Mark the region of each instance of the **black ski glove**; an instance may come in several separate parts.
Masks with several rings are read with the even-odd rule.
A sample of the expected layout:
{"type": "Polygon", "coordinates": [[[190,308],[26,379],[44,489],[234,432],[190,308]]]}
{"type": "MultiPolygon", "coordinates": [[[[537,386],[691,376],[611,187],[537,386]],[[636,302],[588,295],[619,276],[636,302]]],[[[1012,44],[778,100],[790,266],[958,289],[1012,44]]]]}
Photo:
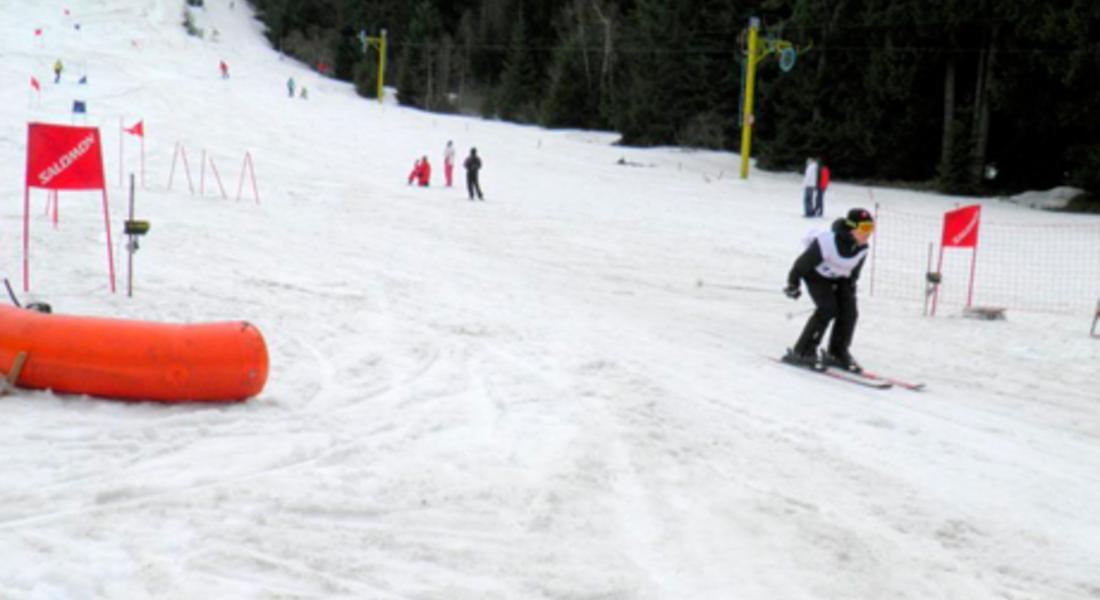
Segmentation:
{"type": "Polygon", "coordinates": [[[794,284],[788,284],[788,286],[783,289],[783,293],[788,297],[792,299],[796,300],[801,297],[801,293],[798,283],[794,284]]]}

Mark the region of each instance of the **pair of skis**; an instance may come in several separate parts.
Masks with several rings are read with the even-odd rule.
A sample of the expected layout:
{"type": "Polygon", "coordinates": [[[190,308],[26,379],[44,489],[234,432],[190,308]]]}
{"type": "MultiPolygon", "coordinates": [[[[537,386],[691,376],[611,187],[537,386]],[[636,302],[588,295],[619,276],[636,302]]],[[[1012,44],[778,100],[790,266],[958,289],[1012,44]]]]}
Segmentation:
{"type": "Polygon", "coordinates": [[[926,387],[924,383],[914,383],[864,370],[858,372],[832,366],[828,366],[817,363],[810,365],[793,363],[779,358],[772,358],[777,362],[803,370],[824,375],[834,379],[876,389],[888,389],[897,387],[913,391],[922,391],[926,387]]]}

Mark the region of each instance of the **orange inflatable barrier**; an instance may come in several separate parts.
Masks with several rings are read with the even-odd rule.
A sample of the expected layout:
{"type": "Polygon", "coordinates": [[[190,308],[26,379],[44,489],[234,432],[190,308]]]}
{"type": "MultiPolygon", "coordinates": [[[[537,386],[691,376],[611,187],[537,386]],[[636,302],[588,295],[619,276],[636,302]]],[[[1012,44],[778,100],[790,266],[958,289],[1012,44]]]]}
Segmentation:
{"type": "Polygon", "coordinates": [[[15,376],[12,383],[19,387],[109,398],[171,402],[218,402],[241,401],[258,394],[265,385],[268,372],[268,356],[264,339],[257,328],[245,321],[198,324],[171,324],[104,318],[50,314],[0,305],[0,369],[15,376]],[[20,353],[25,353],[25,362],[12,373],[20,353]]]}

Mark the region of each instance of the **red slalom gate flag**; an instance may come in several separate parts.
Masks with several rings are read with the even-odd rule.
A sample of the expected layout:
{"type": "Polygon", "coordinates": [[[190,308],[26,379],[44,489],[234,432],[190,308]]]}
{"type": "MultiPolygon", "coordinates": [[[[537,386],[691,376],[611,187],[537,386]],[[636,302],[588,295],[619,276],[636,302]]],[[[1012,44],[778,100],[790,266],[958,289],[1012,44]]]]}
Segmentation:
{"type": "Polygon", "coordinates": [[[40,91],[41,91],[40,84],[36,77],[32,76],[31,76],[30,80],[30,84],[35,90],[40,91]]]}
{"type": "Polygon", "coordinates": [[[125,128],[125,132],[139,137],[143,137],[144,135],[143,121],[139,121],[133,126],[129,128],[125,128]]]}
{"type": "Polygon", "coordinates": [[[26,186],[54,190],[83,190],[106,189],[100,139],[98,128],[57,125],[30,122],[28,126],[28,138],[26,186]]]}
{"type": "Polygon", "coordinates": [[[43,31],[42,28],[36,28],[34,33],[36,37],[37,36],[41,36],[43,31]]]}
{"type": "Polygon", "coordinates": [[[941,247],[945,248],[949,247],[976,248],[978,244],[978,237],[980,221],[980,205],[972,205],[945,213],[944,220],[941,247]]]}

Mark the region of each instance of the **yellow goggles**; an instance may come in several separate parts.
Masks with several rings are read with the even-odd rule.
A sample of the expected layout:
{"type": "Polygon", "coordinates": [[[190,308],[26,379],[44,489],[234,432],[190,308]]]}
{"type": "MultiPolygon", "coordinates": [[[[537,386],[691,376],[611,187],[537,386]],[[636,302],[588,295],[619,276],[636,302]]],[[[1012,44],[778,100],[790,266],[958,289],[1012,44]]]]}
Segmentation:
{"type": "Polygon", "coordinates": [[[875,229],[875,225],[873,221],[863,221],[858,223],[853,223],[849,222],[853,229],[857,230],[861,233],[867,235],[873,233],[875,229]]]}

